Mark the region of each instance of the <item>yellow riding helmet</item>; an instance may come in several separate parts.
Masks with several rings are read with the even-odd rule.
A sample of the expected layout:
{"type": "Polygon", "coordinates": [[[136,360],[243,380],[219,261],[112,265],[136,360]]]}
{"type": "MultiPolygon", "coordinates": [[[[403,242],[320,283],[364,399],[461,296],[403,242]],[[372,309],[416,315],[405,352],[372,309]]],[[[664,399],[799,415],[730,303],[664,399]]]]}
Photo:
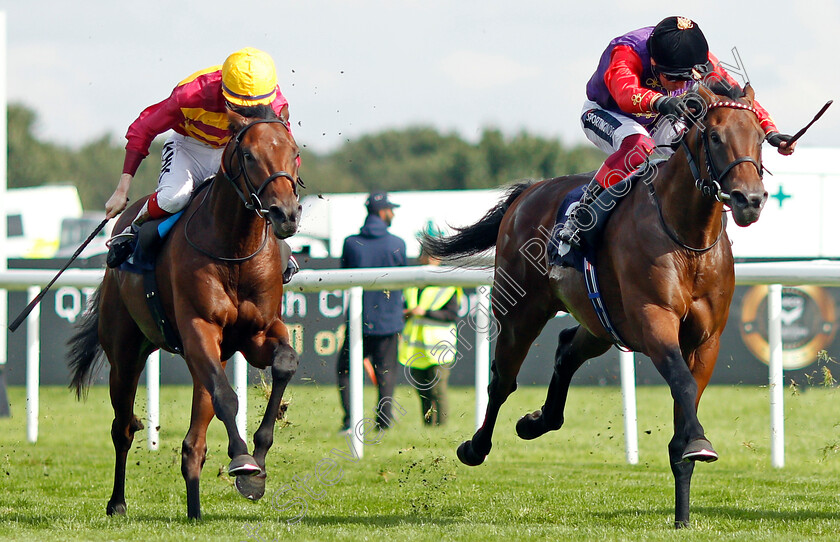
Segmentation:
{"type": "Polygon", "coordinates": [[[227,101],[235,105],[250,106],[269,104],[275,99],[277,82],[276,70],[273,60],[267,53],[250,47],[246,47],[231,54],[225,61],[222,67],[222,94],[227,101]]]}

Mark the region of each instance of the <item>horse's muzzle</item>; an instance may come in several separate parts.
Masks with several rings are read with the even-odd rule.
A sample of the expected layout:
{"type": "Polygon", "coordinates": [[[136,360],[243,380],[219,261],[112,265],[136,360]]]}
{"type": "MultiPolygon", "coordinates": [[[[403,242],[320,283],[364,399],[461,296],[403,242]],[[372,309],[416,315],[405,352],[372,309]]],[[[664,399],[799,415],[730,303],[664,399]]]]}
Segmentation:
{"type": "Polygon", "coordinates": [[[747,226],[757,221],[768,197],[767,191],[759,192],[749,192],[739,189],[735,189],[730,192],[730,199],[729,204],[732,210],[732,216],[738,226],[747,226]]]}
{"type": "Polygon", "coordinates": [[[268,218],[273,230],[274,235],[278,238],[284,239],[295,234],[299,226],[299,220],[301,209],[299,204],[289,209],[283,209],[275,204],[269,207],[268,218]]]}

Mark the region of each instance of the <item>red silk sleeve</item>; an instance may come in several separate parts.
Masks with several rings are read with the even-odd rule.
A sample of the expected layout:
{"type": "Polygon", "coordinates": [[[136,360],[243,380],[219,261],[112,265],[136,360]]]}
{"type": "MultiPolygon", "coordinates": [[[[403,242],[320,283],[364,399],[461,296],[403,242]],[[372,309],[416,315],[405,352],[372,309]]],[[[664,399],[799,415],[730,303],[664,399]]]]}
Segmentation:
{"type": "Polygon", "coordinates": [[[643,87],[640,79],[643,72],[642,62],[640,58],[631,47],[624,45],[618,45],[612,50],[610,63],[604,75],[604,81],[611,95],[621,110],[627,113],[648,113],[652,111],[651,102],[663,94],[643,87]]]}
{"type": "Polygon", "coordinates": [[[168,98],[154,105],[147,107],[129,127],[125,137],[128,141],[126,147],[127,151],[136,151],[144,157],[148,155],[150,145],[156,136],[176,127],[184,119],[178,101],[178,93],[184,87],[177,87],[168,98]]]}
{"type": "Polygon", "coordinates": [[[136,172],[145,156],[138,151],[131,149],[126,149],[125,159],[124,160],[123,173],[129,174],[133,176],[136,172]]]}

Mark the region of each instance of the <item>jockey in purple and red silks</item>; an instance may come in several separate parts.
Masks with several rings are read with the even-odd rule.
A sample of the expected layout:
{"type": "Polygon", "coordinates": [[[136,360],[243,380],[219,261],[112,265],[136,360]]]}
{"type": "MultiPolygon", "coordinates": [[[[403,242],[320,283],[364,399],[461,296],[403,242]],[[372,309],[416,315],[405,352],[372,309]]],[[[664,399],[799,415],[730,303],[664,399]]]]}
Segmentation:
{"type": "MultiPolygon", "coordinates": [[[[205,179],[216,174],[226,145],[231,137],[227,109],[233,109],[244,116],[251,116],[248,109],[269,105],[278,118],[288,121],[288,102],[281,92],[277,80],[275,64],[267,53],[247,46],[229,55],[224,64],[196,72],[178,84],[166,99],[145,109],[129,127],[126,136],[127,142],[123,171],[116,190],[106,203],[106,218],[113,218],[126,209],[128,189],[141,162],[149,153],[149,147],[156,136],[170,130],[176,132],[167,139],[162,152],[162,163],[157,190],[148,198],[129,228],[112,238],[107,261],[109,267],[117,267],[129,256],[138,227],[146,221],[168,217],[184,208],[189,201],[193,190],[205,179]]],[[[298,267],[292,257],[284,279],[288,281],[298,267]]]]}
{"type": "MultiPolygon", "coordinates": [[[[675,140],[681,127],[671,124],[670,119],[679,117],[684,107],[680,96],[690,89],[690,83],[710,75],[737,86],[736,82],[721,66],[717,58],[710,52],[704,35],[695,22],[683,17],[668,17],[655,26],[638,29],[612,40],[603,53],[596,71],[587,84],[587,95],[581,119],[583,129],[588,139],[610,155],[596,173],[584,193],[579,209],[590,205],[603,190],[622,180],[643,163],[657,145],[667,145],[675,140]]],[[[755,101],[754,106],[768,142],[782,154],[789,155],[794,151],[795,144],[786,144],[791,136],[781,134],[765,109],[755,101]]],[[[572,212],[558,236],[560,243],[559,251],[562,256],[569,251],[570,245],[580,248],[579,225],[574,216],[581,216],[577,209],[572,212]]]]}

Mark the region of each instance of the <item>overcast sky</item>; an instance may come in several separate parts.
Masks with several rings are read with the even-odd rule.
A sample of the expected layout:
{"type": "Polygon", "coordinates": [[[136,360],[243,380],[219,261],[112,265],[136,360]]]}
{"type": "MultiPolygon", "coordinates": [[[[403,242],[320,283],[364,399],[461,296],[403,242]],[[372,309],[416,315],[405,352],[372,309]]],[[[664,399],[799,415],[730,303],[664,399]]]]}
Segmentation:
{"type": "MultiPolygon", "coordinates": [[[[631,29],[654,24],[669,14],[691,16],[705,32],[713,52],[724,62],[734,63],[731,49],[736,47],[761,103],[769,110],[783,131],[795,132],[829,99],[840,97],[840,64],[837,60],[837,35],[840,30],[840,3],[836,0],[743,2],[707,0],[702,2],[517,0],[379,1],[364,0],[224,1],[118,1],[0,0],[0,9],[6,12],[8,52],[8,100],[27,104],[39,114],[38,135],[52,141],[77,145],[109,133],[122,143],[125,130],[143,108],[166,97],[176,83],[198,69],[221,63],[229,53],[247,45],[265,49],[276,61],[281,88],[289,100],[297,142],[317,151],[329,151],[345,140],[384,129],[426,124],[474,141],[485,127],[498,127],[510,136],[522,130],[572,143],[584,142],[578,119],[586,85],[608,40],[631,29]]],[[[802,145],[840,147],[840,103],[803,138],[802,145]]]]}

